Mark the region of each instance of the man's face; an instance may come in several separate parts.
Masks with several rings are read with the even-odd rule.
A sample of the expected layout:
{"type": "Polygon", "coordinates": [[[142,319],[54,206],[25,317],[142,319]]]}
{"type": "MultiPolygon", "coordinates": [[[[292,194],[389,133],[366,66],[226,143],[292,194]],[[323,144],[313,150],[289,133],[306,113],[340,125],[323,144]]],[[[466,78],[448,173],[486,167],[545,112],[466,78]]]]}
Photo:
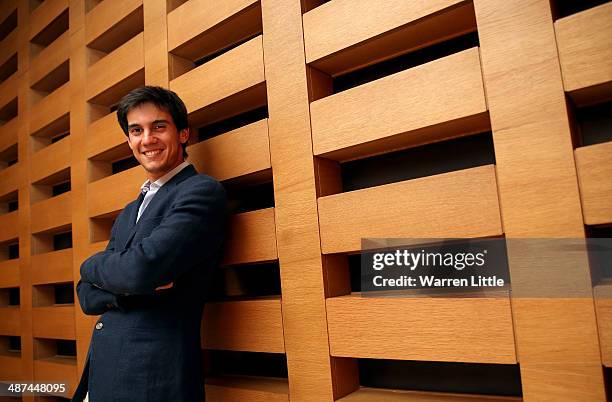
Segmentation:
{"type": "Polygon", "coordinates": [[[128,144],[135,157],[144,168],[150,181],[154,181],[161,177],[184,161],[181,143],[186,143],[189,137],[189,129],[178,131],[170,114],[151,103],[145,103],[127,112],[128,130],[128,144]]]}

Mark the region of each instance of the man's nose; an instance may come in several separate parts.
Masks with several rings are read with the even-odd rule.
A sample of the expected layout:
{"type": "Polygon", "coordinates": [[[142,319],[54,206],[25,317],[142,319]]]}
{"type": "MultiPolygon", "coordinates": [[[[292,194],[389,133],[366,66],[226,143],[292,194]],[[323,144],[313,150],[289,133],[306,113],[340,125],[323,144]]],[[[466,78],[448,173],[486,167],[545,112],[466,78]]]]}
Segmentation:
{"type": "Polygon", "coordinates": [[[146,145],[149,144],[154,144],[157,140],[155,136],[156,135],[153,135],[152,131],[146,128],[145,128],[143,133],[142,142],[142,143],[146,145]]]}

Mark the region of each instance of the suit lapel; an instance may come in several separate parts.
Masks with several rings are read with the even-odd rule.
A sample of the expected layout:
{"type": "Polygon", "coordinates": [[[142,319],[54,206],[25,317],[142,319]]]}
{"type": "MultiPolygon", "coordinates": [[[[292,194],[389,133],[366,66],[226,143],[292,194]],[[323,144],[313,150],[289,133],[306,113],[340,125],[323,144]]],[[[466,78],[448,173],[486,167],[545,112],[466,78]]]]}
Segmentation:
{"type": "Polygon", "coordinates": [[[179,183],[192,176],[198,174],[193,165],[188,165],[182,170],[174,176],[158,190],[149,203],[137,223],[136,220],[139,208],[144,198],[144,194],[139,195],[138,202],[132,203],[133,207],[130,213],[129,223],[131,226],[124,242],[122,249],[126,249],[130,242],[139,228],[139,224],[142,220],[147,218],[157,205],[162,205],[167,197],[168,193],[179,183]]]}

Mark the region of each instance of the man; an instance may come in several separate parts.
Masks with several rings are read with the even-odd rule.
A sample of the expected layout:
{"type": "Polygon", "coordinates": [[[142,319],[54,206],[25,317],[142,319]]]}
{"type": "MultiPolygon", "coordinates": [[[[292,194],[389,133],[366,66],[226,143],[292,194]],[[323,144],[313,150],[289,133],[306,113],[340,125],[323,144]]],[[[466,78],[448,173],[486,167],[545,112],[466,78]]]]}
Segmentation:
{"type": "Polygon", "coordinates": [[[138,199],[128,204],[115,221],[107,248],[86,260],[80,268],[81,278],[76,288],[82,309],[87,314],[102,315],[94,329],[84,371],[72,401],[82,401],[88,391],[89,402],[134,401],[158,402],[203,401],[204,397],[200,347],[200,323],[208,274],[218,260],[224,229],[226,196],[222,186],[210,176],[198,174],[192,165],[185,161],[189,132],[185,105],[175,93],[162,88],[146,86],[133,90],[121,100],[117,110],[118,121],[127,137],[127,142],[135,157],[145,170],[148,178],[138,199]]]}

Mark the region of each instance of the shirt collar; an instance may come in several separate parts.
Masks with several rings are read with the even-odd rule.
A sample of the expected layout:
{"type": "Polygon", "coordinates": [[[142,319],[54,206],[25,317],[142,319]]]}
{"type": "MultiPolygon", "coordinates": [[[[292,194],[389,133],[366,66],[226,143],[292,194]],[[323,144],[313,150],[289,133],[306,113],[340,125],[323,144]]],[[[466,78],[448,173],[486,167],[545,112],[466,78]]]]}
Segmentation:
{"type": "Polygon", "coordinates": [[[192,164],[188,161],[184,161],[169,172],[152,183],[148,179],[143,183],[140,188],[142,192],[150,191],[148,190],[152,189],[158,189],[166,183],[173,177],[181,171],[188,166],[192,164]],[[146,191],[144,190],[146,187],[146,191]]]}

